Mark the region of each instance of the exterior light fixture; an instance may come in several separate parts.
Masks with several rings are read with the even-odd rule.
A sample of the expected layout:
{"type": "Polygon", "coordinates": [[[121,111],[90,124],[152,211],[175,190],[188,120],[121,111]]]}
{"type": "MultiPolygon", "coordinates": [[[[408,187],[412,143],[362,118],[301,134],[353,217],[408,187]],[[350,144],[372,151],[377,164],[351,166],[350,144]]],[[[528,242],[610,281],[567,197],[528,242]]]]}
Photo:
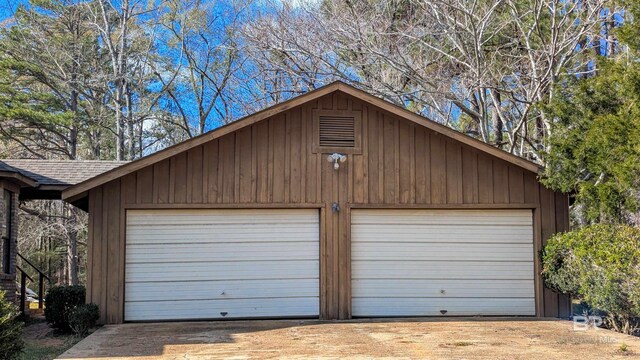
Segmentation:
{"type": "Polygon", "coordinates": [[[334,170],[338,170],[340,166],[339,163],[344,163],[347,159],[346,155],[337,153],[333,153],[327,157],[328,162],[333,162],[334,166],[334,170]]]}

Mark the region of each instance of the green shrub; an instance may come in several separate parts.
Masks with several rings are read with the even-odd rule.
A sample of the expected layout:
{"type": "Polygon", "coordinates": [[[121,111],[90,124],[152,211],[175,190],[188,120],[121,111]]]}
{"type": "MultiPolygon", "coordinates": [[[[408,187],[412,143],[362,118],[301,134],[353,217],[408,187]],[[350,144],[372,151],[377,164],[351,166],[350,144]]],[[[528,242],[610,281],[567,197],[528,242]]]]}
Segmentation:
{"type": "Polygon", "coordinates": [[[76,285],[74,286],[56,286],[51,288],[47,293],[45,301],[45,316],[46,320],[51,326],[64,332],[70,332],[71,328],[69,324],[69,316],[75,308],[85,303],[86,291],[84,286],[76,285]]]}
{"type": "Polygon", "coordinates": [[[5,359],[10,360],[19,359],[24,345],[22,338],[22,330],[23,326],[22,322],[18,320],[19,314],[16,308],[13,304],[6,300],[4,291],[0,291],[0,359],[5,359]]]}
{"type": "Polygon", "coordinates": [[[595,310],[605,313],[605,323],[614,330],[630,334],[638,330],[640,323],[640,229],[625,225],[591,225],[578,230],[556,235],[549,240],[543,252],[543,266],[542,275],[546,285],[555,290],[585,302],[595,310]]]}
{"type": "Polygon", "coordinates": [[[95,327],[96,323],[100,317],[99,312],[98,305],[91,303],[89,304],[84,304],[77,307],[69,314],[69,325],[70,327],[76,335],[82,336],[86,335],[91,328],[95,327]]]}

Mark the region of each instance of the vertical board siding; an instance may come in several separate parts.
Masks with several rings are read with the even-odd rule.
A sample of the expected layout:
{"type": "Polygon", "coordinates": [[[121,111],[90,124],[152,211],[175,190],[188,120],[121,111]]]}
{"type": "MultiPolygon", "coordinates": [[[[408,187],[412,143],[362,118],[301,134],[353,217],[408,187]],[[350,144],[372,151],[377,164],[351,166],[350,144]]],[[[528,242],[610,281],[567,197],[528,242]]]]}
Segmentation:
{"type": "Polygon", "coordinates": [[[188,151],[188,163],[187,178],[191,180],[187,184],[187,202],[194,203],[203,203],[203,156],[203,146],[199,146],[188,151]]]}
{"type": "Polygon", "coordinates": [[[218,140],[214,140],[203,145],[203,185],[205,190],[204,198],[207,203],[216,203],[218,196],[218,155],[217,157],[218,149],[218,140]]]}
{"type": "Polygon", "coordinates": [[[399,188],[399,202],[402,204],[406,204],[415,202],[415,187],[412,168],[413,170],[415,168],[411,165],[414,157],[413,150],[412,128],[408,122],[399,122],[399,149],[395,152],[399,165],[397,173],[399,188]]]}
{"type": "Polygon", "coordinates": [[[238,179],[235,183],[238,194],[238,202],[243,203],[253,202],[252,196],[254,193],[252,179],[252,133],[251,128],[244,128],[237,133],[236,152],[235,150],[238,171],[237,172],[238,179]]]}
{"type": "MultiPolygon", "coordinates": [[[[559,193],[555,193],[555,204],[556,232],[564,232],[569,230],[569,200],[566,194],[559,193]]],[[[558,304],[557,309],[557,314],[553,314],[554,317],[566,318],[571,316],[571,299],[564,295],[559,294],[557,300],[558,304]]]]}
{"type": "Polygon", "coordinates": [[[396,123],[392,117],[388,116],[384,116],[384,123],[382,131],[383,135],[383,150],[382,155],[384,159],[383,163],[384,171],[383,183],[384,195],[383,194],[384,203],[389,204],[397,203],[396,199],[396,195],[398,187],[396,183],[396,176],[398,172],[396,169],[396,153],[400,151],[392,151],[396,149],[396,145],[394,133],[396,123]]]}
{"type": "MultiPolygon", "coordinates": [[[[452,206],[522,204],[536,208],[536,251],[540,250],[548,238],[556,232],[568,229],[568,202],[566,197],[548,190],[539,184],[536,174],[527,171],[344,94],[335,93],[291,109],[211,141],[91,190],[89,194],[90,227],[87,300],[100,304],[102,323],[117,323],[122,321],[124,270],[124,234],[125,207],[134,205],[147,208],[183,205],[193,207],[210,204],[243,204],[311,205],[321,207],[321,298],[320,303],[322,318],[347,318],[351,316],[350,241],[350,206],[360,205],[397,207],[410,206],[452,206]],[[326,158],[328,154],[314,153],[312,117],[314,109],[341,110],[353,109],[361,112],[361,153],[347,155],[348,159],[336,172],[326,158]],[[334,202],[340,204],[342,211],[336,213],[330,208],[334,202]]],[[[563,316],[569,312],[566,299],[544,288],[540,315],[563,316]]]]}
{"type": "Polygon", "coordinates": [[[476,204],[479,202],[478,183],[479,181],[478,176],[478,159],[476,151],[464,148],[462,150],[462,175],[461,180],[463,189],[462,190],[462,199],[464,204],[476,204]]]}
{"type": "Polygon", "coordinates": [[[107,249],[106,267],[107,271],[106,275],[107,281],[107,297],[106,304],[107,316],[106,321],[109,323],[116,323],[121,322],[121,311],[113,311],[119,309],[119,304],[121,297],[119,290],[121,281],[119,277],[120,269],[120,261],[121,253],[120,249],[121,242],[120,235],[121,223],[120,212],[123,211],[120,201],[121,192],[120,191],[120,181],[114,181],[105,185],[103,203],[106,208],[115,210],[106,212],[106,230],[106,239],[102,236],[107,249]]]}
{"type": "Polygon", "coordinates": [[[172,203],[186,203],[187,197],[187,171],[188,153],[187,152],[176,155],[172,160],[171,176],[170,177],[174,179],[173,183],[171,186],[170,191],[174,194],[172,203]]]}
{"type": "Polygon", "coordinates": [[[234,202],[236,174],[235,167],[235,148],[236,134],[231,134],[231,136],[226,136],[220,139],[219,158],[219,179],[221,179],[221,190],[222,196],[221,200],[219,194],[218,198],[222,203],[232,203],[234,202]]]}
{"type": "Polygon", "coordinates": [[[441,135],[430,133],[430,169],[429,169],[431,176],[430,180],[431,182],[431,203],[436,204],[442,204],[446,203],[447,196],[447,190],[446,171],[447,167],[446,160],[446,139],[441,135]]]}
{"type": "Polygon", "coordinates": [[[510,166],[509,169],[509,177],[508,175],[509,182],[508,186],[509,192],[509,201],[512,203],[524,203],[524,171],[516,167],[510,166]]]}
{"type": "Polygon", "coordinates": [[[493,185],[493,162],[491,158],[483,154],[478,156],[478,195],[479,203],[484,204],[492,204],[494,196],[493,185]]]}
{"type": "Polygon", "coordinates": [[[149,166],[138,171],[137,178],[137,190],[136,194],[138,203],[153,203],[154,173],[154,166],[149,166]]]}
{"type": "MultiPolygon", "coordinates": [[[[541,195],[542,211],[542,243],[544,247],[548,240],[556,231],[556,224],[555,219],[556,215],[555,210],[555,197],[554,193],[546,189],[541,189],[541,195]]],[[[552,317],[558,315],[558,305],[559,301],[558,294],[551,290],[545,288],[544,291],[545,316],[552,317]]]]}
{"type": "Polygon", "coordinates": [[[458,204],[462,203],[463,190],[462,183],[462,170],[461,147],[458,143],[451,141],[446,141],[445,145],[446,159],[446,186],[447,190],[446,203],[451,204],[458,204]]]}
{"type": "MultiPolygon", "coordinates": [[[[102,193],[103,185],[91,190],[89,194],[89,228],[91,229],[88,240],[87,283],[91,283],[90,291],[87,291],[87,302],[103,305],[101,293],[105,290],[106,285],[100,277],[102,272],[101,261],[107,256],[101,252],[102,236],[102,216],[105,211],[102,207],[102,193]]],[[[106,308],[103,306],[99,306],[100,316],[100,322],[104,323],[106,319],[106,308]]],[[[110,209],[105,210],[110,212],[110,209]]]]}
{"type": "Polygon", "coordinates": [[[368,167],[362,170],[368,174],[368,201],[365,197],[363,202],[369,202],[378,203],[382,202],[380,195],[380,183],[381,185],[380,173],[378,170],[380,166],[379,161],[379,122],[378,111],[374,110],[368,111],[368,116],[364,121],[367,126],[368,134],[367,138],[368,142],[363,152],[368,155],[368,163],[363,166],[368,167]]]}
{"type": "Polygon", "coordinates": [[[288,192],[289,203],[300,203],[302,196],[301,166],[302,150],[302,139],[300,109],[297,109],[288,113],[287,116],[289,123],[287,134],[288,140],[290,141],[288,154],[289,153],[288,165],[289,173],[288,175],[289,181],[288,192]]]}
{"type": "Polygon", "coordinates": [[[274,121],[270,122],[272,133],[270,133],[271,137],[270,139],[273,151],[272,156],[272,174],[271,179],[273,188],[271,190],[272,195],[271,198],[273,203],[283,203],[285,199],[284,195],[285,191],[285,170],[286,128],[285,118],[281,116],[274,121]]]}
{"type": "Polygon", "coordinates": [[[164,204],[169,203],[169,189],[170,167],[170,160],[165,160],[158,163],[153,166],[154,170],[153,175],[153,202],[159,204],[164,204]]]}
{"type": "Polygon", "coordinates": [[[493,166],[493,187],[494,203],[501,204],[509,203],[509,166],[505,163],[497,159],[492,160],[493,166]]]}

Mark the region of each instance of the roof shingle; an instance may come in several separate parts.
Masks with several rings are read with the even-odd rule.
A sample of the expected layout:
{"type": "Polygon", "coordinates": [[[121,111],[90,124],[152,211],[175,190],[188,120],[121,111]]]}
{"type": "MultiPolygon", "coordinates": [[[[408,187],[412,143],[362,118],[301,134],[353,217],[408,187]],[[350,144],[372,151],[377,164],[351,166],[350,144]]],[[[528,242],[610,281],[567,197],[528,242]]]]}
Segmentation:
{"type": "Polygon", "coordinates": [[[123,161],[80,160],[50,160],[28,159],[4,159],[0,161],[0,171],[17,172],[36,181],[41,185],[56,186],[71,186],[127,163],[123,161]]]}

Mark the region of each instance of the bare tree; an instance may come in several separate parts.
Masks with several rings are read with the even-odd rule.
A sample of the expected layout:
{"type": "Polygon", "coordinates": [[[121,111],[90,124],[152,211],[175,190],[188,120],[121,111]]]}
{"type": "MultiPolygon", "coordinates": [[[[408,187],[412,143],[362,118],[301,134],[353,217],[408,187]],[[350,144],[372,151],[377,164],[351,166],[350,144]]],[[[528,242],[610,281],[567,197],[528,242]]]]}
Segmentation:
{"type": "Polygon", "coordinates": [[[303,82],[307,87],[339,78],[442,123],[450,125],[497,146],[507,145],[506,149],[518,155],[536,157],[551,122],[538,107],[553,98],[553,86],[565,76],[573,76],[586,69],[584,52],[591,51],[585,46],[579,46],[586,38],[598,36],[601,19],[599,14],[606,0],[585,1],[439,0],[412,1],[384,0],[369,2],[345,1],[331,2],[296,2],[297,8],[287,3],[248,26],[247,39],[257,49],[271,56],[254,59],[259,63],[269,62],[292,83],[303,82]]]}
{"type": "Polygon", "coordinates": [[[245,61],[242,57],[242,52],[239,36],[240,25],[250,13],[251,2],[243,1],[224,3],[204,3],[196,0],[186,1],[171,0],[166,3],[162,21],[164,32],[163,43],[169,50],[165,59],[168,64],[163,72],[155,72],[158,78],[166,88],[167,95],[182,121],[181,126],[190,137],[200,134],[213,127],[232,121],[236,116],[232,86],[237,83],[234,79],[243,68],[245,61]],[[170,84],[172,78],[177,78],[174,83],[170,84]]]}
{"type": "MultiPolygon", "coordinates": [[[[116,156],[117,160],[133,159],[136,155],[136,126],[141,120],[136,114],[136,110],[142,110],[135,102],[134,96],[144,90],[148,76],[147,68],[154,44],[153,27],[153,17],[159,6],[154,2],[148,2],[141,0],[124,0],[120,1],[100,0],[93,9],[93,18],[91,22],[100,34],[100,39],[109,57],[110,76],[106,79],[113,94],[110,98],[113,105],[115,128],[114,134],[116,139],[116,156]],[[141,20],[143,16],[152,18],[146,21],[141,20]]],[[[144,110],[148,110],[156,102],[152,101],[150,106],[144,110]]]]}
{"type": "Polygon", "coordinates": [[[243,27],[242,33],[245,43],[245,55],[250,63],[251,70],[244,74],[240,87],[250,100],[245,102],[245,112],[250,113],[319,87],[331,81],[349,78],[350,67],[344,59],[332,55],[336,49],[334,41],[327,38],[329,29],[322,29],[323,23],[316,20],[315,5],[303,9],[297,8],[287,2],[282,3],[272,2],[265,11],[243,27]]]}
{"type": "MultiPolygon", "coordinates": [[[[31,262],[46,273],[57,284],[63,283],[76,285],[84,281],[85,273],[83,263],[86,258],[86,225],[87,217],[85,213],[59,201],[47,201],[32,201],[20,204],[19,235],[20,233],[19,251],[27,256],[31,262]]],[[[26,271],[35,271],[29,267],[25,266],[26,271]]],[[[32,274],[34,279],[36,274],[32,274]]]]}

